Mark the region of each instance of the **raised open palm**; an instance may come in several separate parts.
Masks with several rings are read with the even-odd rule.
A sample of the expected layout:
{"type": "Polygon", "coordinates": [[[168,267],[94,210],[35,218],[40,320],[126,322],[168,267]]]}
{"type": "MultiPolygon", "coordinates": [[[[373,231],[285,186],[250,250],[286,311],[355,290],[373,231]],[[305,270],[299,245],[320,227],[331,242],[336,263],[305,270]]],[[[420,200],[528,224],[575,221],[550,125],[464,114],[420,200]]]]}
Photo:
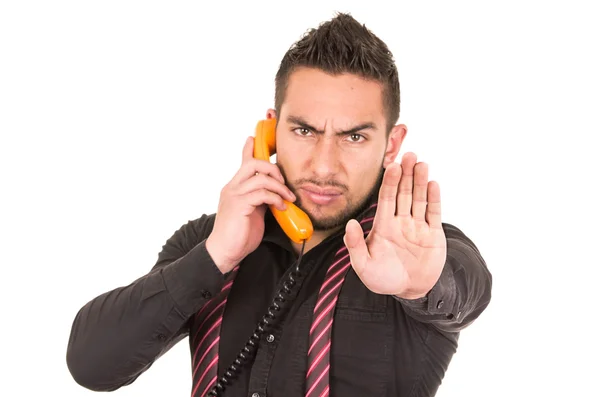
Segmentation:
{"type": "Polygon", "coordinates": [[[371,231],[366,239],[359,223],[355,219],[348,221],[344,241],[348,249],[352,265],[359,278],[374,293],[393,295],[407,299],[415,299],[426,295],[436,283],[442,271],[446,258],[446,240],[441,221],[441,201],[439,185],[433,181],[428,181],[428,167],[426,163],[417,163],[415,154],[409,152],[404,155],[401,164],[393,163],[386,168],[379,194],[378,206],[371,231]]]}

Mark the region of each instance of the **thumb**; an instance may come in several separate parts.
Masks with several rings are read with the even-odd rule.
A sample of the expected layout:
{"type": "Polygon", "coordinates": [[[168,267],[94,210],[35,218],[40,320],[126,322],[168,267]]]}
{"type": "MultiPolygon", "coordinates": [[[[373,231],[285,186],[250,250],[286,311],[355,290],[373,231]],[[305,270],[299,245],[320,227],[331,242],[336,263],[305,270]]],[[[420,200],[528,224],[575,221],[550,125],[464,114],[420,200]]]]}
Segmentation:
{"type": "Polygon", "coordinates": [[[343,240],[348,250],[351,263],[356,273],[360,276],[363,272],[370,256],[368,250],[364,237],[364,232],[359,222],[352,218],[346,225],[346,231],[343,240]]]}

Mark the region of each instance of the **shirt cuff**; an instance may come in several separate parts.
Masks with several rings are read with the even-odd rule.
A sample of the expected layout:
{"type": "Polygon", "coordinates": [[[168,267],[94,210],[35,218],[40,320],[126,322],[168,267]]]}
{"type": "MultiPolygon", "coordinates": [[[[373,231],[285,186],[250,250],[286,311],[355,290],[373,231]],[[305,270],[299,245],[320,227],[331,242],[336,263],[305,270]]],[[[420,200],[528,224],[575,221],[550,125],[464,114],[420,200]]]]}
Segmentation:
{"type": "Polygon", "coordinates": [[[206,302],[219,293],[224,284],[225,276],[218,268],[206,248],[206,240],[198,244],[184,256],[173,262],[162,269],[162,275],[167,290],[175,302],[176,307],[186,316],[190,316],[201,308],[206,302]]]}
{"type": "Polygon", "coordinates": [[[443,315],[448,319],[453,319],[459,313],[455,313],[457,294],[457,290],[452,266],[448,263],[449,257],[444,266],[441,274],[436,283],[426,296],[416,299],[405,299],[395,296],[393,297],[400,302],[406,307],[422,315],[443,315]]]}

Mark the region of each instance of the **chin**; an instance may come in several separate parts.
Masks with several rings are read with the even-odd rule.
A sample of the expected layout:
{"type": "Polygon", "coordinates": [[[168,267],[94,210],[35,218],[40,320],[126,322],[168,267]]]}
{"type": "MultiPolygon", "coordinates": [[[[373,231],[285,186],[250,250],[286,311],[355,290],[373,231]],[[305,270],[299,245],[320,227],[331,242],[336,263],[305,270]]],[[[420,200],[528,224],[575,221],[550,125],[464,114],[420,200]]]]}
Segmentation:
{"type": "Polygon", "coordinates": [[[358,205],[352,203],[348,203],[344,198],[343,202],[338,205],[324,206],[316,206],[312,205],[307,208],[302,208],[307,214],[312,221],[314,230],[323,231],[330,230],[341,226],[345,226],[349,220],[357,217],[365,210],[368,203],[368,195],[362,199],[358,205]]]}
{"type": "Polygon", "coordinates": [[[347,206],[340,208],[340,206],[335,206],[338,208],[330,208],[319,206],[306,209],[304,209],[313,224],[314,231],[325,231],[333,229],[346,224],[350,218],[351,212],[347,206]]]}

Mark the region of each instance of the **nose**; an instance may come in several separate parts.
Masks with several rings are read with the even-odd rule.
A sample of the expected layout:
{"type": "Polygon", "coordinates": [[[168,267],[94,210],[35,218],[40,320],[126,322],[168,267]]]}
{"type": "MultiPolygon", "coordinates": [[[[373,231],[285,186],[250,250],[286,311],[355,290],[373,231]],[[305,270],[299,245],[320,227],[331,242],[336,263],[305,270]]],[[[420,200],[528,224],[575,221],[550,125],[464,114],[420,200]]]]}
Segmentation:
{"type": "Polygon", "coordinates": [[[322,136],[317,141],[313,149],[312,158],[312,170],[317,177],[322,178],[326,178],[337,173],[339,168],[338,149],[339,149],[334,138],[326,136],[322,136]]]}

